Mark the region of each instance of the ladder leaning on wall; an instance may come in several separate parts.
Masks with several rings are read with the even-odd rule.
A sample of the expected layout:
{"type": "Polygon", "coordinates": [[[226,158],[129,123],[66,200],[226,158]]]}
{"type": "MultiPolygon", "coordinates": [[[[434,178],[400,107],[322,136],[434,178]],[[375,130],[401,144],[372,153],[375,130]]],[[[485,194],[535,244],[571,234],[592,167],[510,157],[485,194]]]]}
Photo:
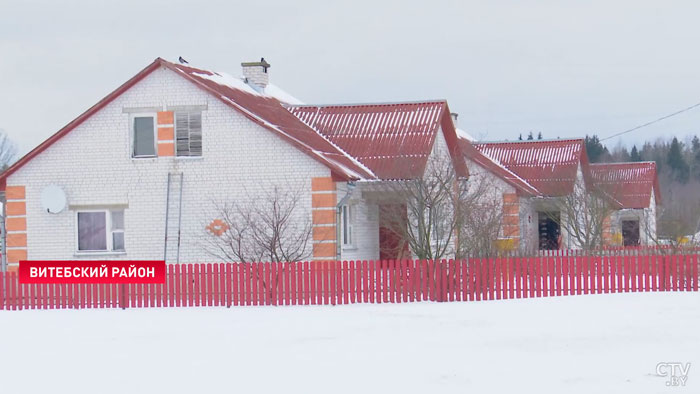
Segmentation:
{"type": "Polygon", "coordinates": [[[181,235],[182,203],[183,173],[168,173],[166,201],[165,233],[164,240],[164,261],[172,263],[179,263],[181,235]]]}

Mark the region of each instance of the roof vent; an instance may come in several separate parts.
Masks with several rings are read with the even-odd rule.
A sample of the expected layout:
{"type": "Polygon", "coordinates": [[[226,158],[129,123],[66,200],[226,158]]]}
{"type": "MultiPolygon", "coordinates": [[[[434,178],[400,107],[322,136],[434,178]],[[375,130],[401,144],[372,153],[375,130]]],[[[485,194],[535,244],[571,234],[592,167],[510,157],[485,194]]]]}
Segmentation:
{"type": "Polygon", "coordinates": [[[269,81],[268,69],[272,66],[262,57],[259,62],[245,62],[241,63],[243,75],[247,83],[251,84],[256,85],[256,87],[264,89],[268,85],[269,81]]]}

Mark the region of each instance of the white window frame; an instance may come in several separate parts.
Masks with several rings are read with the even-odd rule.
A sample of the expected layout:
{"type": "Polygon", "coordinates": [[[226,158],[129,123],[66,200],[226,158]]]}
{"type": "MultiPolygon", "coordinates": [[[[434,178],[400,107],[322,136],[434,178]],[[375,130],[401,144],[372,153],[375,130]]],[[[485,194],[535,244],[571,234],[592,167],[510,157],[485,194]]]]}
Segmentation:
{"type": "Polygon", "coordinates": [[[114,250],[113,243],[113,233],[118,232],[124,234],[125,232],[125,222],[123,229],[117,230],[112,230],[112,212],[116,212],[118,211],[122,212],[125,218],[125,209],[113,209],[106,208],[102,209],[79,209],[75,210],[75,246],[76,254],[126,254],[126,241],[123,250],[114,250]],[[79,250],[79,222],[78,215],[80,213],[105,213],[105,224],[106,228],[105,232],[107,249],[103,250],[79,250]]]}
{"type": "Polygon", "coordinates": [[[153,112],[144,112],[142,113],[131,113],[129,118],[130,126],[130,148],[129,155],[131,159],[152,159],[158,157],[158,153],[157,128],[158,128],[157,121],[157,114],[153,112]],[[153,129],[154,137],[153,139],[154,143],[154,155],[142,156],[135,156],[134,152],[135,136],[135,130],[134,126],[135,118],[140,118],[142,117],[149,117],[153,118],[153,122],[154,130],[153,129]]]}
{"type": "Polygon", "coordinates": [[[341,217],[340,224],[341,238],[341,244],[344,249],[355,249],[355,235],[354,228],[356,212],[355,213],[356,207],[352,204],[346,204],[341,206],[341,217]],[[347,240],[345,236],[346,232],[346,225],[348,232],[350,240],[347,240]]]}

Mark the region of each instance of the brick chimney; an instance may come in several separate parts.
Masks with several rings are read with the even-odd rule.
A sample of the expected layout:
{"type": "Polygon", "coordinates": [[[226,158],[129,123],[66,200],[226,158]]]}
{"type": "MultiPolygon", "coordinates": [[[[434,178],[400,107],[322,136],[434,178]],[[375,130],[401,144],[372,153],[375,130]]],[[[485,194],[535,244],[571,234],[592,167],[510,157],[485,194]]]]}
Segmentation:
{"type": "Polygon", "coordinates": [[[269,82],[269,78],[268,69],[272,66],[266,62],[264,58],[261,58],[259,62],[245,62],[241,63],[243,75],[247,83],[255,85],[260,88],[264,89],[269,82]]]}
{"type": "Polygon", "coordinates": [[[451,112],[450,114],[455,128],[458,127],[458,113],[454,112],[451,112]]]}

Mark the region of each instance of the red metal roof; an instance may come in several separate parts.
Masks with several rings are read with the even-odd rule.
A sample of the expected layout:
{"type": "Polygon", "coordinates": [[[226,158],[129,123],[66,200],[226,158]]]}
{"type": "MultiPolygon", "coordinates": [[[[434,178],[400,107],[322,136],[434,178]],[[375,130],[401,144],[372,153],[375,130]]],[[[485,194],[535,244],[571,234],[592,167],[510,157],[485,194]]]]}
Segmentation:
{"type": "Polygon", "coordinates": [[[646,208],[650,206],[652,189],[654,191],[656,204],[660,204],[661,199],[655,162],[625,162],[623,163],[594,163],[590,164],[590,173],[593,186],[601,190],[612,197],[620,206],[620,208],[646,208]]]}
{"type": "Polygon", "coordinates": [[[211,78],[221,74],[210,71],[173,63],[158,59],[164,66],[179,73],[204,89],[212,93],[228,105],[238,110],[250,119],[275,133],[312,157],[326,165],[338,176],[346,180],[367,179],[375,179],[374,174],[356,160],[309,127],[285,109],[282,103],[275,98],[257,94],[243,90],[236,85],[228,84],[225,78],[211,78]]]}
{"type": "Polygon", "coordinates": [[[583,139],[567,139],[565,140],[544,140],[509,142],[481,142],[473,143],[474,147],[485,156],[514,174],[536,189],[540,195],[549,196],[560,196],[572,193],[577,174],[578,167],[580,163],[586,175],[588,162],[585,151],[583,139]]]}
{"type": "Polygon", "coordinates": [[[457,135],[445,100],[409,103],[403,103],[344,105],[312,105],[288,106],[288,110],[302,121],[366,166],[380,179],[407,179],[417,177],[422,175],[441,125],[458,174],[467,177],[468,172],[460,153],[457,135]]]}
{"type": "Polygon", "coordinates": [[[531,196],[540,195],[540,192],[526,181],[494,160],[494,159],[487,156],[477,149],[472,142],[466,139],[460,137],[460,146],[465,157],[473,161],[501,178],[507,183],[516,188],[519,193],[524,195],[531,196]]]}
{"type": "Polygon", "coordinates": [[[222,85],[206,77],[216,75],[213,72],[172,63],[158,57],[156,60],[115,90],[21,158],[0,175],[0,190],[4,190],[7,177],[107,105],[137,83],[160,67],[165,67],[174,71],[191,81],[201,88],[213,94],[228,105],[236,109],[255,122],[272,131],[330,169],[334,175],[344,180],[363,179],[375,179],[374,175],[360,163],[303,123],[284,108],[281,102],[274,98],[248,92],[228,86],[222,85]]]}

